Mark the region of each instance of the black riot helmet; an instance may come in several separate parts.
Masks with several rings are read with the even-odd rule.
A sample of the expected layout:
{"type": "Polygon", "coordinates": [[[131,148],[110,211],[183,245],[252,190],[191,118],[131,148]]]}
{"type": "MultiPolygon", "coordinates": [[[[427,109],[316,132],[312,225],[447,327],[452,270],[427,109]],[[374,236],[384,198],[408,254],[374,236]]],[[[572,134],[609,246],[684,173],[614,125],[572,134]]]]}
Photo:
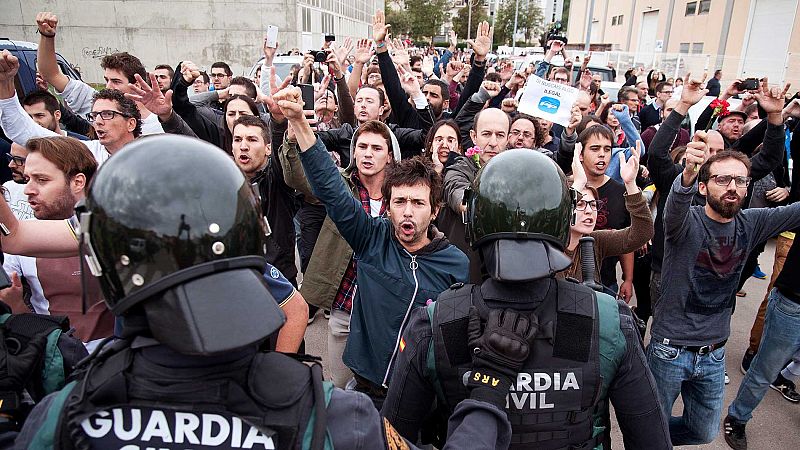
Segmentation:
{"type": "Polygon", "coordinates": [[[82,253],[89,270],[100,281],[109,309],[126,323],[138,323],[143,315],[152,337],[178,352],[188,354],[213,354],[243,347],[260,341],[279,329],[285,318],[267,289],[263,276],[265,261],[266,224],[257,198],[246,178],[232,160],[218,148],[197,139],[171,135],[160,135],[140,139],[128,145],[104,164],[94,177],[83,205],[78,207],[82,253]]]}
{"type": "Polygon", "coordinates": [[[553,160],[537,151],[525,149],[515,149],[503,152],[491,159],[478,173],[469,194],[466,218],[471,246],[480,249],[485,268],[492,278],[502,281],[528,281],[552,275],[569,267],[571,260],[562,252],[568,241],[573,201],[563,173],[553,160]]]}

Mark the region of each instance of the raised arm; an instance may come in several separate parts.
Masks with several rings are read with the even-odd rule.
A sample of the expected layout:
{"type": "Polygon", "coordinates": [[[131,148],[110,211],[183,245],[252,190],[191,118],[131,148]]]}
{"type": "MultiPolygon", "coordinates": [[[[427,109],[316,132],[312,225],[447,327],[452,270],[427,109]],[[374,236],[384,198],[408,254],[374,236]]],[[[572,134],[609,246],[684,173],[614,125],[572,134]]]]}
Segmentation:
{"type": "Polygon", "coordinates": [[[37,53],[37,64],[38,70],[43,79],[54,86],[58,92],[63,92],[69,82],[69,78],[62,73],[57,63],[55,44],[55,39],[57,32],[58,19],[56,15],[50,12],[39,12],[36,17],[36,21],[40,38],[37,53]]]}
{"type": "Polygon", "coordinates": [[[360,202],[350,192],[322,142],[314,133],[303,114],[302,98],[300,89],[296,87],[289,87],[274,95],[274,99],[294,131],[301,154],[300,158],[307,178],[314,194],[323,204],[329,216],[343,237],[355,252],[359,253],[369,246],[376,224],[364,210],[360,202]]]}
{"type": "Polygon", "coordinates": [[[664,121],[659,128],[648,149],[648,158],[647,167],[651,177],[658,191],[665,193],[671,189],[672,183],[678,172],[675,168],[675,164],[670,156],[670,149],[680,130],[680,125],[690,108],[704,97],[707,90],[701,87],[705,79],[692,79],[691,74],[687,74],[686,81],[683,87],[680,101],[673,111],[664,121]]]}
{"type": "Polygon", "coordinates": [[[368,63],[372,55],[371,42],[369,39],[360,39],[356,45],[355,58],[353,65],[353,69],[347,83],[351,96],[354,97],[359,89],[364,66],[368,63]]]}
{"type": "Polygon", "coordinates": [[[685,156],[686,162],[683,172],[676,177],[668,194],[663,215],[664,230],[666,239],[680,239],[688,230],[686,224],[692,199],[697,190],[696,180],[699,168],[709,157],[707,144],[703,141],[705,137],[703,132],[698,132],[692,141],[688,144],[685,156]]]}
{"type": "Polygon", "coordinates": [[[7,137],[17,144],[24,146],[30,138],[40,137],[57,136],[57,134],[38,125],[25,111],[19,103],[14,84],[14,78],[19,69],[19,60],[4,49],[0,54],[0,125],[7,137]]]}
{"type": "Polygon", "coordinates": [[[782,112],[784,105],[784,98],[790,87],[790,84],[786,84],[783,89],[775,87],[769,88],[768,81],[765,77],[761,83],[760,89],[755,95],[756,99],[767,114],[767,130],[764,137],[762,150],[751,158],[751,171],[750,176],[755,180],[760,179],[772,172],[785,159],[785,137],[782,112]]]}

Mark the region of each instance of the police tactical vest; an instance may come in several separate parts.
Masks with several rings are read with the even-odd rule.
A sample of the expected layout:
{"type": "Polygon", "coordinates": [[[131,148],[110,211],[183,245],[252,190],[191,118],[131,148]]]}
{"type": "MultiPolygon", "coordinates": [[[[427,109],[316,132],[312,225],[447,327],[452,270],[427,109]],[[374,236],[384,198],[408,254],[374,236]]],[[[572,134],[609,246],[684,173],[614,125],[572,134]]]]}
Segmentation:
{"type": "MultiPolygon", "coordinates": [[[[593,290],[582,285],[565,280],[557,280],[557,296],[543,301],[532,313],[537,315],[540,326],[530,356],[508,393],[506,406],[513,433],[511,443],[511,449],[530,449],[594,448],[602,443],[604,432],[594,436],[594,414],[601,405],[600,398],[602,381],[599,358],[599,325],[597,304],[593,290]]],[[[483,319],[488,317],[488,308],[484,303],[479,285],[466,285],[443,292],[430,310],[433,335],[432,342],[438,394],[447,411],[452,412],[457,404],[468,397],[465,381],[472,362],[467,343],[467,330],[470,306],[475,305],[483,319]]]]}
{"type": "MultiPolygon", "coordinates": [[[[173,376],[168,383],[155,378],[134,377],[129,371],[135,354],[127,341],[118,341],[91,361],[84,377],[53,402],[52,409],[62,406],[51,438],[55,449],[227,449],[242,448],[265,449],[294,449],[300,439],[304,448],[330,448],[330,443],[326,438],[326,407],[331,395],[332,384],[322,381],[322,370],[319,364],[306,365],[284,354],[269,352],[258,352],[247,365],[231,368],[230,376],[215,376],[205,379],[188,376],[178,383],[173,376]],[[307,417],[308,421],[304,431],[299,428],[307,417]]],[[[185,374],[192,369],[178,369],[185,374]]]]}

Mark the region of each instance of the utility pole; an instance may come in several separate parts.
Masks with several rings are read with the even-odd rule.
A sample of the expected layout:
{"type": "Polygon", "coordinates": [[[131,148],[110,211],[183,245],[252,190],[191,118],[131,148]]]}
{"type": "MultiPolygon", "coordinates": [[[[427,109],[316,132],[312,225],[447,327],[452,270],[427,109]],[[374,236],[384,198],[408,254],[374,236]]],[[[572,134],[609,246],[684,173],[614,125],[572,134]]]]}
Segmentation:
{"type": "Polygon", "coordinates": [[[515,54],[516,46],[516,38],[518,22],[518,6],[519,0],[515,0],[515,8],[514,25],[512,37],[512,56],[516,55],[515,54]]]}
{"type": "Polygon", "coordinates": [[[590,49],[590,45],[592,25],[593,13],[595,2],[595,0],[591,0],[588,9],[586,17],[587,17],[587,28],[585,40],[585,48],[584,50],[587,55],[590,49]]]}
{"type": "Polygon", "coordinates": [[[468,14],[468,30],[467,39],[471,39],[471,23],[472,9],[472,5],[474,0],[467,0],[468,14]]]}

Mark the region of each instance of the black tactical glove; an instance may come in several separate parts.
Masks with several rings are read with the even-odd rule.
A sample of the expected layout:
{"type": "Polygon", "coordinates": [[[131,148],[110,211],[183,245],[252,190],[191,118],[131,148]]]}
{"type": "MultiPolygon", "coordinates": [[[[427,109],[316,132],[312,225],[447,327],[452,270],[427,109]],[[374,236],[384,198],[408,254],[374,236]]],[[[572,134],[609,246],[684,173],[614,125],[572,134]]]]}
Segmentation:
{"type": "MultiPolygon", "coordinates": [[[[0,325],[0,417],[16,422],[21,421],[24,417],[19,416],[21,393],[34,375],[42,360],[47,338],[46,333],[33,337],[22,349],[19,341],[9,336],[4,326],[0,325]]],[[[7,424],[6,420],[2,421],[7,424]]]]}
{"type": "Polygon", "coordinates": [[[507,395],[512,382],[516,380],[519,371],[528,357],[532,343],[538,329],[538,322],[535,315],[524,315],[512,309],[490,309],[488,320],[482,330],[481,319],[474,305],[470,310],[470,317],[468,329],[468,344],[472,353],[473,367],[466,384],[470,392],[470,398],[491,403],[501,409],[505,408],[507,395]]]}

